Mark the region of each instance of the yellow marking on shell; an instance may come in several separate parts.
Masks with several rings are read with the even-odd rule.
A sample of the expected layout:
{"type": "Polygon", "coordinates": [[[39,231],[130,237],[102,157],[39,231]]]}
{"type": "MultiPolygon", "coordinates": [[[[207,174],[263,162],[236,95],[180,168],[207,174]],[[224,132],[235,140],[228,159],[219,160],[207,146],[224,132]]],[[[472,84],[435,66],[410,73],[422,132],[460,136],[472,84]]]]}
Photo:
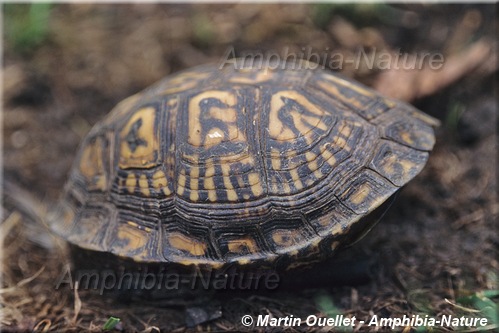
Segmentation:
{"type": "Polygon", "coordinates": [[[290,160],[289,163],[289,164],[293,161],[291,160],[290,159],[298,154],[296,150],[288,150],[286,153],[286,157],[290,160]]]}
{"type": "MultiPolygon", "coordinates": [[[[175,162],[175,158],[174,155],[168,155],[166,159],[166,165],[173,166],[175,162]]],[[[172,144],[169,149],[170,154],[175,152],[175,146],[176,145],[172,144]]]]}
{"type": "Polygon", "coordinates": [[[352,193],[349,200],[354,204],[356,205],[360,204],[365,201],[365,200],[369,195],[371,191],[371,187],[367,184],[363,184],[359,186],[359,188],[353,193],[352,193]]]}
{"type": "Polygon", "coordinates": [[[250,264],[251,260],[248,258],[240,258],[242,259],[238,259],[237,261],[239,265],[246,265],[250,264]]]}
{"type": "Polygon", "coordinates": [[[248,174],[248,180],[251,185],[251,189],[254,196],[258,197],[258,196],[262,195],[263,191],[263,189],[261,183],[259,174],[255,172],[248,174]]]}
{"type": "Polygon", "coordinates": [[[335,241],[331,243],[331,250],[333,250],[333,251],[338,248],[338,247],[340,244],[340,242],[339,241],[335,241]]]}
{"type": "Polygon", "coordinates": [[[104,191],[107,187],[107,180],[105,176],[103,175],[99,176],[98,176],[94,184],[96,186],[93,188],[99,189],[102,191],[104,191]]]}
{"type": "Polygon", "coordinates": [[[201,80],[208,78],[210,74],[206,73],[192,72],[187,72],[178,75],[169,81],[166,86],[164,90],[161,91],[161,94],[169,94],[176,93],[190,89],[194,88],[198,83],[201,80]]]}
{"type": "MultiPolygon", "coordinates": [[[[334,235],[338,235],[343,233],[343,228],[341,224],[340,223],[336,223],[331,229],[331,233],[334,237],[334,235]]],[[[330,224],[330,221],[329,222],[330,224]]]]}
{"type": "Polygon", "coordinates": [[[230,201],[237,201],[238,197],[236,191],[235,191],[231,181],[230,173],[230,165],[228,164],[223,164],[221,165],[222,171],[223,176],[224,174],[223,181],[226,192],[227,198],[230,201]]]}
{"type": "Polygon", "coordinates": [[[199,260],[188,260],[185,259],[181,260],[175,261],[181,265],[186,266],[193,266],[191,265],[198,266],[200,264],[205,263],[205,261],[203,259],[199,260]]]}
{"type": "Polygon", "coordinates": [[[155,128],[156,112],[155,108],[151,107],[146,107],[139,110],[134,113],[120,133],[120,152],[119,167],[123,169],[130,168],[149,168],[155,166],[157,163],[157,155],[159,146],[155,128]],[[136,137],[144,143],[136,146],[134,151],[127,141],[127,137],[138,121],[142,121],[140,127],[136,128],[136,137]]]}
{"type": "Polygon", "coordinates": [[[208,199],[214,203],[217,199],[216,189],[213,176],[215,175],[215,167],[213,163],[212,159],[208,159],[207,161],[206,159],[206,165],[205,176],[203,181],[203,185],[204,189],[208,192],[208,199]]]}
{"type": "Polygon", "coordinates": [[[280,170],[281,168],[281,164],[282,158],[280,152],[277,148],[272,148],[271,151],[271,155],[270,153],[271,158],[272,168],[275,170],[280,170]]]}
{"type": "Polygon", "coordinates": [[[235,190],[226,190],[227,199],[230,201],[237,201],[238,199],[238,198],[237,194],[235,190]]]}
{"type": "Polygon", "coordinates": [[[384,158],[382,162],[382,166],[384,173],[390,175],[394,174],[395,171],[394,166],[397,162],[397,157],[393,154],[392,154],[389,156],[384,158]]]}
{"type": "Polygon", "coordinates": [[[275,244],[281,247],[289,247],[295,245],[296,245],[296,239],[298,235],[299,237],[299,232],[295,230],[296,231],[290,230],[277,230],[272,233],[272,238],[275,244]]]}
{"type": "Polygon", "coordinates": [[[388,196],[387,194],[382,194],[384,195],[379,195],[374,197],[374,201],[373,199],[370,203],[370,207],[374,209],[374,208],[378,207],[386,200],[388,196]]]}
{"type": "Polygon", "coordinates": [[[86,146],[83,151],[81,158],[80,165],[80,170],[83,175],[88,179],[93,178],[98,172],[102,165],[102,160],[99,155],[101,155],[101,148],[94,143],[86,146]]]}
{"type": "Polygon", "coordinates": [[[229,164],[222,164],[221,166],[223,177],[224,184],[226,189],[232,189],[234,188],[231,182],[230,181],[230,177],[228,177],[230,174],[231,173],[229,164]]]}
{"type": "Polygon", "coordinates": [[[410,145],[414,144],[414,142],[413,138],[412,138],[410,133],[405,131],[402,131],[400,134],[401,139],[406,143],[410,145]]]}
{"type": "Polygon", "coordinates": [[[167,102],[167,106],[170,107],[175,107],[177,104],[177,99],[169,99],[167,102]]]}
{"type": "Polygon", "coordinates": [[[318,221],[320,225],[324,226],[328,226],[331,222],[331,216],[329,215],[323,215],[319,217],[318,216],[318,221]]]}
{"type": "Polygon", "coordinates": [[[380,165],[385,175],[389,178],[395,177],[399,178],[402,182],[406,182],[411,174],[411,169],[417,166],[415,163],[409,160],[399,158],[401,157],[393,154],[384,158],[380,165]],[[398,167],[402,169],[402,170],[395,168],[398,167]]]}
{"type": "Polygon", "coordinates": [[[306,158],[308,162],[308,166],[310,171],[313,172],[316,177],[317,178],[318,178],[322,177],[322,173],[319,169],[319,166],[317,160],[317,156],[315,153],[311,152],[307,152],[306,154],[306,158]]]}
{"type": "Polygon", "coordinates": [[[404,172],[404,175],[406,175],[410,173],[410,170],[416,166],[416,164],[411,161],[404,159],[402,159],[398,161],[399,165],[403,168],[404,172]]]}
{"type": "Polygon", "coordinates": [[[135,222],[131,221],[127,221],[126,224],[130,226],[138,229],[143,230],[147,232],[151,232],[153,230],[149,227],[145,226],[140,226],[135,222]]]}
{"type": "Polygon", "coordinates": [[[204,266],[209,265],[210,269],[217,270],[223,267],[223,263],[212,261],[210,261],[203,257],[200,258],[195,258],[179,260],[181,258],[176,258],[175,261],[181,265],[188,266],[193,266],[191,265],[198,266],[204,266]]]}
{"type": "Polygon", "coordinates": [[[215,270],[221,269],[223,267],[223,263],[219,262],[210,262],[210,267],[211,267],[215,270]]]}
{"type": "MultiPolygon", "coordinates": [[[[181,261],[180,258],[175,258],[175,262],[181,265],[186,266],[198,266],[201,264],[203,264],[207,262],[203,259],[205,258],[199,259],[194,259],[188,260],[190,259],[185,259],[182,257],[181,261]]],[[[210,265],[211,267],[211,264],[210,265]]]]}
{"type": "Polygon", "coordinates": [[[295,187],[299,190],[303,188],[303,185],[298,173],[297,169],[293,169],[289,171],[294,182],[295,187]]]}
{"type": "Polygon", "coordinates": [[[407,159],[400,155],[395,153],[397,150],[385,150],[382,160],[377,161],[377,166],[380,167],[384,174],[389,178],[392,176],[396,176],[400,180],[404,182],[408,181],[408,178],[411,174],[411,170],[417,166],[413,161],[407,159]]]}
{"type": "Polygon", "coordinates": [[[163,192],[166,196],[170,196],[172,193],[172,192],[168,186],[166,186],[163,188],[163,192]]]}
{"type": "Polygon", "coordinates": [[[147,176],[144,174],[142,174],[139,179],[138,182],[141,193],[145,196],[150,196],[150,191],[147,176]]]}
{"type": "Polygon", "coordinates": [[[320,179],[325,175],[321,172],[322,171],[318,169],[314,171],[314,176],[318,179],[320,179]]]}
{"type": "Polygon", "coordinates": [[[352,128],[348,126],[345,126],[340,130],[340,134],[345,138],[346,138],[350,137],[352,129],[352,128]]]}
{"type": "Polygon", "coordinates": [[[224,136],[225,138],[224,132],[219,128],[212,128],[207,134],[207,136],[210,140],[210,144],[208,145],[212,146],[216,145],[224,141],[224,136]]]}
{"type": "Polygon", "coordinates": [[[269,183],[269,184],[271,188],[271,192],[274,193],[275,193],[279,192],[279,188],[278,184],[280,183],[274,175],[269,183]]]}
{"type": "Polygon", "coordinates": [[[321,154],[323,158],[329,165],[334,166],[336,163],[336,159],[333,154],[328,148],[330,146],[329,142],[328,144],[323,145],[321,149],[321,154]]]}
{"type": "Polygon", "coordinates": [[[337,136],[336,135],[334,142],[334,144],[338,146],[345,150],[350,151],[351,149],[347,142],[343,137],[337,136]]]}
{"type": "Polygon", "coordinates": [[[199,195],[198,191],[199,187],[199,167],[195,166],[194,165],[191,169],[190,176],[190,190],[191,188],[190,198],[192,201],[196,201],[199,199],[199,195]]]}
{"type": "Polygon", "coordinates": [[[254,157],[252,155],[247,155],[243,160],[242,158],[241,163],[247,164],[253,166],[254,166],[255,162],[254,164],[254,157]]]}
{"type": "Polygon", "coordinates": [[[208,191],[208,199],[212,202],[218,201],[217,200],[217,195],[215,190],[212,190],[208,191]]]}
{"type": "Polygon", "coordinates": [[[195,201],[199,200],[199,192],[196,190],[194,190],[190,192],[190,199],[191,201],[195,201]]]}
{"type": "MultiPolygon", "coordinates": [[[[423,121],[425,123],[433,127],[437,127],[441,126],[441,122],[437,119],[430,116],[425,113],[420,111],[416,109],[412,109],[409,114],[413,117],[423,121]]],[[[396,103],[390,102],[394,104],[393,105],[392,107],[396,105],[396,103]]]]}
{"type": "Polygon", "coordinates": [[[318,248],[320,243],[322,239],[323,238],[317,237],[315,237],[310,243],[309,249],[311,249],[315,251],[315,250],[319,250],[319,248],[318,248]]]}
{"type": "Polygon", "coordinates": [[[137,224],[133,222],[127,222],[126,224],[122,224],[117,227],[117,236],[120,240],[124,240],[125,243],[120,244],[122,249],[125,251],[132,251],[137,250],[144,247],[147,243],[150,236],[150,228],[139,229],[137,224]]]}
{"type": "Polygon", "coordinates": [[[239,188],[243,188],[245,187],[245,183],[243,178],[242,175],[238,175],[237,177],[236,175],[236,178],[239,188]]]}
{"type": "MultiPolygon", "coordinates": [[[[248,77],[243,71],[241,75],[237,74],[230,78],[229,81],[234,83],[249,84],[255,84],[267,81],[271,79],[273,75],[270,71],[264,70],[259,72],[253,77],[248,77]]],[[[249,72],[245,72],[247,73],[251,73],[251,71],[249,72]]]]}
{"type": "Polygon", "coordinates": [[[390,108],[394,108],[396,106],[396,102],[393,101],[389,99],[385,98],[383,98],[383,102],[390,108]]]}
{"type": "Polygon", "coordinates": [[[168,186],[168,182],[165,174],[162,170],[158,170],[153,174],[152,179],[152,186],[157,190],[161,189],[165,195],[170,195],[171,191],[168,186]]]}
{"type": "Polygon", "coordinates": [[[206,161],[206,166],[205,177],[213,177],[215,174],[215,166],[211,158],[206,161]]]}
{"type": "Polygon", "coordinates": [[[177,187],[177,194],[181,196],[182,195],[184,194],[186,183],[186,179],[185,170],[181,170],[179,176],[178,174],[177,187]]]}
{"type": "Polygon", "coordinates": [[[306,135],[317,127],[323,130],[327,130],[327,126],[322,120],[324,113],[324,111],[301,94],[295,91],[280,91],[272,96],[270,104],[269,125],[269,134],[271,138],[281,141],[292,140],[297,138],[303,136],[307,139],[307,141],[311,140],[310,135],[306,135]],[[297,128],[300,134],[295,134],[292,129],[279,119],[279,112],[285,105],[284,99],[290,99],[301,105],[308,113],[312,113],[314,115],[303,114],[293,108],[290,114],[295,128],[297,128]]]}
{"type": "Polygon", "coordinates": [[[103,156],[102,143],[103,145],[102,139],[98,137],[94,142],[87,145],[84,149],[82,153],[80,161],[79,168],[82,174],[87,180],[90,189],[98,189],[102,191],[106,190],[107,184],[107,179],[102,158],[103,156]]]}
{"type": "Polygon", "coordinates": [[[229,252],[239,253],[243,253],[247,250],[250,253],[257,253],[258,249],[258,247],[254,239],[248,237],[246,238],[242,238],[228,241],[228,248],[229,252]]]}
{"type": "Polygon", "coordinates": [[[177,232],[173,232],[167,236],[168,242],[172,248],[179,250],[188,252],[194,256],[201,256],[205,255],[206,251],[206,244],[205,244],[187,236],[177,232]]]}
{"type": "Polygon", "coordinates": [[[133,193],[135,191],[137,184],[137,180],[135,174],[131,173],[129,173],[126,179],[125,185],[127,190],[129,193],[133,193]]]}
{"type": "Polygon", "coordinates": [[[237,97],[233,92],[212,90],[213,91],[206,91],[195,96],[189,101],[188,136],[187,142],[194,147],[210,147],[226,141],[245,140],[243,136],[239,131],[236,123],[238,114],[236,107],[237,103],[237,97]],[[226,132],[218,128],[212,128],[203,138],[203,125],[202,120],[208,116],[212,119],[219,120],[227,126],[226,132]],[[202,114],[202,104],[211,98],[218,99],[222,104],[227,105],[226,109],[213,106],[210,107],[208,115],[202,114]]]}
{"type": "Polygon", "coordinates": [[[290,185],[287,181],[283,181],[282,184],[284,193],[291,193],[291,189],[290,185]]]}
{"type": "Polygon", "coordinates": [[[209,177],[204,179],[204,189],[209,191],[217,189],[216,188],[214,183],[214,179],[213,177],[209,177]]]}
{"type": "Polygon", "coordinates": [[[310,162],[314,161],[317,157],[318,156],[314,153],[310,151],[309,151],[305,153],[305,156],[308,162],[310,162]]]}
{"type": "Polygon", "coordinates": [[[213,97],[208,91],[208,98],[219,98],[223,104],[229,105],[229,109],[216,107],[211,107],[209,113],[211,118],[221,120],[232,123],[237,121],[237,114],[236,110],[232,108],[236,105],[237,99],[235,95],[231,93],[223,91],[224,92],[217,92],[213,97]]]}

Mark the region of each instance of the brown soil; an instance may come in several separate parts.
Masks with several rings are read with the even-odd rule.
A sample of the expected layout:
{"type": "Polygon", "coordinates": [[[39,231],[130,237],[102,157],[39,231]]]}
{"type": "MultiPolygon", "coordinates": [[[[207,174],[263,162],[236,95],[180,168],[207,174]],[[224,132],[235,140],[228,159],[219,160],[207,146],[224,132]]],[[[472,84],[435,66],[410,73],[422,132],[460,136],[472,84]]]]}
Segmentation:
{"type": "MultiPolygon", "coordinates": [[[[66,248],[37,222],[30,220],[24,211],[31,208],[39,214],[44,208],[26,198],[24,208],[5,200],[1,229],[2,249],[1,324],[4,331],[100,331],[111,315],[122,320],[114,330],[131,331],[225,331],[246,330],[241,324],[243,314],[305,317],[309,315],[330,316],[336,313],[367,320],[374,314],[388,318],[416,314],[438,317],[446,314],[484,317],[488,313],[477,303],[465,304],[462,297],[473,299],[482,292],[498,290],[498,237],[495,229],[499,206],[497,198],[497,123],[495,29],[496,9],[494,5],[249,5],[153,4],[101,5],[89,4],[57,5],[32,9],[27,5],[4,5],[3,128],[3,177],[49,205],[56,201],[63,186],[80,140],[117,102],[173,72],[199,64],[217,61],[231,48],[238,57],[248,51],[274,51],[283,55],[310,49],[322,55],[325,51],[352,57],[361,47],[368,52],[441,52],[450,65],[438,75],[430,71],[384,71],[380,63],[372,68],[347,64],[340,70],[343,74],[409,101],[443,122],[437,130],[437,144],[424,171],[404,189],[381,223],[350,251],[376,262],[376,274],[369,283],[353,286],[336,286],[270,293],[239,293],[213,297],[194,307],[181,299],[167,304],[122,303],[84,291],[75,292],[67,287],[55,290],[55,281],[67,270],[66,248]],[[217,318],[192,328],[187,327],[185,315],[200,308],[217,318]]],[[[302,327],[278,328],[285,332],[345,329],[302,327]]],[[[352,331],[382,331],[387,328],[356,326],[352,331]]],[[[497,311],[497,296],[488,298],[489,310],[497,311]]],[[[487,329],[497,329],[499,322],[489,318],[487,329]]],[[[436,327],[436,331],[458,330],[454,328],[436,327]]],[[[404,332],[423,330],[407,327],[404,332]]],[[[273,331],[256,327],[256,331],[273,331]]]]}

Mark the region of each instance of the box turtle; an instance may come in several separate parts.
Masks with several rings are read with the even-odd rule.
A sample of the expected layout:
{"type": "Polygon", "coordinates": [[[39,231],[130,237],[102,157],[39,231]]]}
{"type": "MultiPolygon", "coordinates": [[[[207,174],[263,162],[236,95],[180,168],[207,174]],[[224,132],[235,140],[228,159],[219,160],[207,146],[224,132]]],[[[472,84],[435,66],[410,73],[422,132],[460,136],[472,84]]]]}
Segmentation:
{"type": "Polygon", "coordinates": [[[372,226],[372,213],[422,170],[435,141],[433,127],[437,125],[436,120],[405,103],[384,97],[360,84],[321,69],[314,68],[310,62],[278,63],[273,66],[246,66],[242,59],[220,65],[205,65],[183,71],[168,77],[120,103],[92,129],[81,145],[62,197],[51,220],[52,229],[80,251],[85,251],[142,263],[169,263],[181,266],[221,268],[229,265],[246,266],[269,266],[287,269],[319,261],[355,241],[372,226]]]}

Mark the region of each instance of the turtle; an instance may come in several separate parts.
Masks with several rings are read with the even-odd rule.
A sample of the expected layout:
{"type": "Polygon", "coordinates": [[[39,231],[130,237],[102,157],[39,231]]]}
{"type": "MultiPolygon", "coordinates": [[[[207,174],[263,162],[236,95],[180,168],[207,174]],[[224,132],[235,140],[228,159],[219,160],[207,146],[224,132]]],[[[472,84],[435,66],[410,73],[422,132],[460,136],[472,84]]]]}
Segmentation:
{"type": "Polygon", "coordinates": [[[439,121],[404,102],[385,97],[362,84],[306,62],[263,64],[248,63],[242,58],[221,64],[202,65],[173,74],[121,102],[102,120],[95,125],[81,143],[62,195],[50,219],[50,226],[55,233],[67,240],[77,255],[110,261],[222,269],[229,266],[244,267],[272,267],[289,270],[319,262],[354,243],[372,227],[392,197],[424,168],[435,142],[434,130],[439,121]]]}

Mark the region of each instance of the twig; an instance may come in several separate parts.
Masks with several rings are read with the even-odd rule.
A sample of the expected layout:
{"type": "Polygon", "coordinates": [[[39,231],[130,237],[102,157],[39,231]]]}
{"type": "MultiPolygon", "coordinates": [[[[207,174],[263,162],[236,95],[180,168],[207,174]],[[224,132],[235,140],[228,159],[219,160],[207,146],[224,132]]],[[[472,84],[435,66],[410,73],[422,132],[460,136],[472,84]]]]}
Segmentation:
{"type": "MultiPolygon", "coordinates": [[[[392,64],[391,68],[380,74],[374,86],[381,93],[394,98],[409,102],[415,99],[434,94],[435,93],[450,85],[479,67],[491,58],[495,58],[495,51],[492,41],[486,38],[482,38],[460,53],[448,57],[445,61],[442,68],[438,70],[429,67],[419,68],[405,68],[401,63],[392,64]]],[[[497,68],[497,63],[495,66],[491,66],[488,70],[492,72],[497,68]]],[[[404,61],[400,58],[399,62],[404,61]]]]}
{"type": "Polygon", "coordinates": [[[73,325],[76,325],[77,319],[78,316],[81,309],[82,303],[78,293],[79,285],[79,281],[75,281],[74,292],[74,312],[75,312],[73,317],[72,320],[73,325]]]}
{"type": "Polygon", "coordinates": [[[34,280],[45,270],[45,266],[43,266],[33,275],[20,281],[16,284],[16,286],[0,289],[0,294],[2,294],[14,291],[19,288],[29,283],[34,280]]]}

